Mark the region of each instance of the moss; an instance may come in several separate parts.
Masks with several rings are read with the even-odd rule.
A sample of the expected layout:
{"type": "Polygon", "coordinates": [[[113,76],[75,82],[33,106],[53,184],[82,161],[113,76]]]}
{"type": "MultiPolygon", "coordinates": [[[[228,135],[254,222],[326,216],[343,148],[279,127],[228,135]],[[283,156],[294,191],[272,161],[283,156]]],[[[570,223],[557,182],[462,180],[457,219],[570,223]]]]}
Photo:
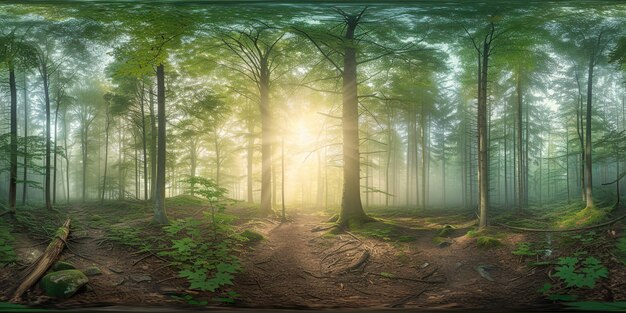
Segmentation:
{"type": "Polygon", "coordinates": [[[40,284],[45,294],[49,296],[61,298],[69,298],[88,282],[87,276],[79,270],[74,269],[70,270],[64,270],[50,273],[43,277],[40,284]]]}
{"type": "Polygon", "coordinates": [[[455,229],[452,225],[446,224],[438,232],[438,236],[441,237],[447,237],[451,235],[454,231],[455,229]]]}
{"type": "Polygon", "coordinates": [[[263,240],[264,238],[265,237],[261,234],[252,230],[246,229],[240,235],[245,238],[246,238],[249,243],[255,243],[263,240]]]}
{"type": "Polygon", "coordinates": [[[563,228],[582,227],[599,223],[603,221],[606,217],[608,212],[607,210],[595,207],[586,207],[584,209],[564,215],[557,223],[556,227],[563,228]]]}
{"type": "Polygon", "coordinates": [[[497,238],[489,236],[481,236],[477,238],[477,246],[480,248],[487,248],[485,249],[501,246],[502,242],[497,238]]]}
{"type": "Polygon", "coordinates": [[[434,237],[433,239],[433,243],[439,247],[442,248],[450,245],[451,243],[450,239],[443,237],[434,237]]]}
{"type": "Polygon", "coordinates": [[[102,220],[102,216],[101,216],[97,214],[94,214],[90,216],[91,221],[98,222],[96,221],[100,221],[102,220]]]}
{"type": "Polygon", "coordinates": [[[87,276],[97,276],[102,274],[102,273],[101,269],[95,266],[91,266],[93,267],[89,267],[82,271],[87,276]]]}
{"type": "Polygon", "coordinates": [[[406,265],[410,263],[411,259],[409,255],[405,252],[403,251],[399,251],[401,252],[396,253],[396,258],[401,264],[406,265]]]}
{"type": "Polygon", "coordinates": [[[58,261],[52,266],[51,270],[54,271],[60,271],[65,270],[76,269],[76,268],[72,263],[63,261],[58,261]]]}

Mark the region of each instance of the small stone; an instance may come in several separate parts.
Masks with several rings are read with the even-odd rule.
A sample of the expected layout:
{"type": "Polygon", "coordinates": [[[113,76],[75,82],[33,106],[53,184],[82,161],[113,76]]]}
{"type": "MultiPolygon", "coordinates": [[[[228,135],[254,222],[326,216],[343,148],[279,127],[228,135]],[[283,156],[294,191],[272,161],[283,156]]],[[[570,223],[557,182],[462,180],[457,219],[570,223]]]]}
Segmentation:
{"type": "Polygon", "coordinates": [[[97,267],[93,266],[88,268],[87,268],[82,272],[87,276],[94,276],[101,275],[102,273],[102,271],[97,267]]]}
{"type": "Polygon", "coordinates": [[[144,274],[132,274],[128,277],[130,277],[130,279],[138,283],[141,282],[143,282],[152,281],[152,280],[151,276],[144,274]]]}
{"type": "Polygon", "coordinates": [[[74,269],[64,270],[50,273],[42,278],[40,285],[46,295],[59,298],[69,298],[88,282],[88,278],[81,271],[74,269]]]}
{"type": "Polygon", "coordinates": [[[76,268],[72,263],[63,261],[58,261],[52,266],[51,270],[54,272],[58,271],[67,270],[76,269],[76,268]]]}
{"type": "Polygon", "coordinates": [[[124,272],[124,271],[118,268],[112,267],[109,268],[109,269],[111,272],[119,274],[124,272]]]}
{"type": "Polygon", "coordinates": [[[456,262],[455,265],[455,269],[458,269],[464,264],[460,262],[456,262]]]}

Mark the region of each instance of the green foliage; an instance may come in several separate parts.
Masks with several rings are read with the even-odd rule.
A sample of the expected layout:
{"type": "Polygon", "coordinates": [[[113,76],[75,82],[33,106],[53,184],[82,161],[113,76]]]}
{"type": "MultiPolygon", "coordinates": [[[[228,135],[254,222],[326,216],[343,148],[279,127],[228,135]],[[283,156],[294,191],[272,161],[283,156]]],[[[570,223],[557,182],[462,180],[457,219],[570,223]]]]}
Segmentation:
{"type": "MultiPolygon", "coordinates": [[[[226,286],[232,285],[235,273],[241,270],[240,262],[234,253],[237,248],[246,237],[236,233],[231,225],[236,217],[223,213],[225,208],[222,204],[226,190],[218,186],[212,180],[196,177],[188,181],[198,185],[197,193],[208,199],[212,212],[205,212],[202,218],[189,218],[173,220],[169,225],[163,227],[171,248],[158,254],[171,258],[171,263],[178,268],[178,275],[188,280],[190,289],[213,292],[221,292],[222,296],[218,298],[226,302],[233,300],[233,295],[222,289],[226,286]]],[[[189,304],[206,304],[207,302],[183,297],[189,304]]],[[[246,233],[252,238],[252,231],[246,233]]]]}
{"type": "Polygon", "coordinates": [[[516,249],[512,251],[513,256],[514,255],[523,256],[536,256],[538,253],[538,251],[532,248],[532,243],[526,242],[520,242],[516,244],[516,249]]]}
{"type": "Polygon", "coordinates": [[[0,302],[0,311],[3,312],[50,312],[50,310],[33,308],[23,305],[10,303],[2,302],[0,302]]]}
{"type": "Polygon", "coordinates": [[[263,240],[265,238],[260,233],[247,229],[246,229],[239,235],[246,239],[246,241],[250,242],[251,243],[255,243],[263,240]]]}
{"type": "Polygon", "coordinates": [[[134,227],[123,224],[121,225],[110,225],[107,229],[105,233],[105,237],[107,240],[115,242],[119,244],[128,246],[133,247],[143,247],[147,244],[145,240],[146,239],[141,236],[139,227],[134,227]]]}
{"type": "Polygon", "coordinates": [[[17,257],[13,248],[13,244],[15,239],[11,233],[12,229],[10,225],[5,224],[0,221],[0,267],[10,263],[16,261],[17,257]]]}
{"type": "Polygon", "coordinates": [[[480,248],[487,248],[485,249],[501,246],[502,242],[497,238],[489,236],[482,236],[477,238],[477,246],[480,248]]]}
{"type": "Polygon", "coordinates": [[[586,288],[594,288],[597,281],[601,278],[608,278],[608,270],[594,257],[587,257],[581,264],[579,258],[569,257],[559,258],[555,276],[560,278],[564,282],[566,287],[586,288]]]}
{"type": "Polygon", "coordinates": [[[410,229],[397,225],[395,225],[389,221],[379,219],[377,220],[359,225],[350,225],[350,229],[355,233],[385,241],[400,242],[411,242],[416,240],[415,236],[410,231],[410,229]]]}
{"type": "Polygon", "coordinates": [[[446,237],[450,235],[454,232],[455,228],[452,225],[446,224],[439,230],[438,235],[438,236],[442,237],[446,237]]]}
{"type": "Polygon", "coordinates": [[[557,222],[557,227],[562,228],[582,227],[584,226],[596,224],[602,222],[606,217],[608,212],[607,210],[595,207],[588,207],[581,210],[575,211],[570,213],[562,214],[560,218],[557,222]]]}

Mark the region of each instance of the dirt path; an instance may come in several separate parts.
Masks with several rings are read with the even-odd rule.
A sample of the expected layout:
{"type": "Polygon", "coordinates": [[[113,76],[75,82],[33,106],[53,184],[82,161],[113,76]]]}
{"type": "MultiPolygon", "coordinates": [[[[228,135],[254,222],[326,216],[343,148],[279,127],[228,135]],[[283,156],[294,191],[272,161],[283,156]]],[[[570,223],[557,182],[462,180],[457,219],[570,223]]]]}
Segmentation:
{"type": "Polygon", "coordinates": [[[241,295],[239,304],[248,307],[278,307],[293,308],[346,307],[469,308],[523,307],[542,302],[541,297],[536,291],[541,279],[538,270],[529,269],[521,264],[505,249],[477,250],[464,235],[455,238],[449,246],[441,248],[433,243],[434,231],[414,230],[419,240],[405,244],[391,243],[348,234],[333,236],[323,236],[323,232],[310,231],[323,219],[314,215],[301,214],[295,216],[291,222],[283,223],[268,221],[256,224],[257,230],[264,234],[267,239],[242,256],[245,271],[236,279],[236,288],[241,295]],[[489,273],[490,281],[479,274],[479,266],[489,273]],[[356,264],[363,259],[365,252],[369,257],[361,264],[356,264]]]}

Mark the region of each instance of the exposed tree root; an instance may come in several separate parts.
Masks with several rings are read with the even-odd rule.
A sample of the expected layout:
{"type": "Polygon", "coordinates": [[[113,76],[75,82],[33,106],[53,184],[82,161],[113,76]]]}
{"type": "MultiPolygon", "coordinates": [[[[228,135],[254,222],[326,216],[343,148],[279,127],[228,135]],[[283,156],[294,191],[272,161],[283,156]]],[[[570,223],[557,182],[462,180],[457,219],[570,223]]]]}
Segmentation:
{"type": "Polygon", "coordinates": [[[329,226],[325,226],[319,225],[311,229],[311,232],[316,232],[325,231],[334,228],[339,228],[339,225],[335,224],[329,226]]]}
{"type": "Polygon", "coordinates": [[[416,279],[404,277],[392,276],[384,275],[376,273],[370,272],[366,272],[366,276],[371,275],[385,278],[395,280],[401,280],[417,282],[421,283],[434,284],[445,283],[445,280],[434,280],[416,279]]]}
{"type": "Polygon", "coordinates": [[[511,226],[504,224],[500,223],[497,225],[507,228],[521,231],[532,232],[556,232],[554,233],[570,232],[590,230],[592,229],[604,227],[615,223],[625,218],[626,218],[626,214],[611,220],[604,223],[599,224],[585,227],[566,229],[561,230],[541,229],[527,228],[511,226]]]}
{"type": "Polygon", "coordinates": [[[350,265],[344,270],[341,272],[348,272],[357,269],[363,265],[369,259],[370,255],[370,254],[369,250],[365,250],[361,256],[357,260],[350,265]]]}
{"type": "Polygon", "coordinates": [[[424,289],[419,292],[415,294],[410,295],[399,300],[389,305],[389,307],[394,308],[402,307],[403,306],[410,301],[416,298],[417,298],[425,292],[428,290],[426,289],[424,289]]]}

